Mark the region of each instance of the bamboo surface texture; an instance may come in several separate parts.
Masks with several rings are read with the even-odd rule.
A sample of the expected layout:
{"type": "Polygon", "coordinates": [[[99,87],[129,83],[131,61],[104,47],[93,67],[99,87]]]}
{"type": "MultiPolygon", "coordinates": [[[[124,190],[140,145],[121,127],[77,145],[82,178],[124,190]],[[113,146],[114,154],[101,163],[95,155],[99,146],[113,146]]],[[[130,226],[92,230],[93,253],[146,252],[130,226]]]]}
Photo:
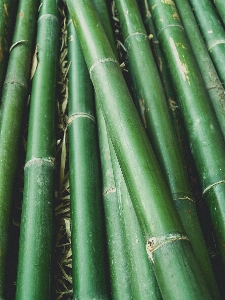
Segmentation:
{"type": "Polygon", "coordinates": [[[200,28],[209,52],[211,56],[216,69],[223,85],[225,84],[225,68],[224,64],[225,56],[225,31],[212,4],[210,0],[189,0],[192,7],[200,28]]]}
{"type": "Polygon", "coordinates": [[[213,0],[213,4],[214,3],[221,18],[224,25],[225,25],[225,2],[222,0],[213,0]]]}
{"type": "MultiPolygon", "coordinates": [[[[111,289],[111,295],[113,299],[132,299],[132,295],[129,270],[128,265],[128,260],[126,248],[125,237],[122,226],[122,218],[120,213],[118,200],[113,171],[105,121],[102,112],[100,100],[96,94],[96,107],[98,123],[99,140],[101,160],[103,187],[103,195],[105,218],[107,238],[107,243],[109,259],[109,265],[111,289]]],[[[102,24],[104,24],[104,29],[114,53],[116,57],[117,52],[107,7],[105,0],[98,0],[93,2],[102,24]]]]}
{"type": "Polygon", "coordinates": [[[110,143],[110,154],[112,158],[113,171],[115,178],[116,191],[119,204],[119,208],[122,221],[126,244],[126,248],[128,261],[129,265],[129,274],[131,286],[132,295],[133,299],[153,299],[157,300],[162,299],[161,295],[154,273],[153,268],[146,254],[145,243],[143,235],[135,212],[120,168],[118,160],[111,142],[110,143]]]}
{"type": "Polygon", "coordinates": [[[145,128],[149,135],[151,143],[162,170],[167,180],[177,210],[185,230],[190,240],[199,264],[206,277],[209,286],[214,298],[218,297],[218,292],[216,287],[216,283],[207,251],[202,234],[199,222],[197,217],[196,208],[188,181],[185,166],[180,147],[168,108],[160,78],[151,52],[148,38],[135,0],[116,0],[116,4],[127,51],[128,61],[134,89],[140,105],[140,110],[145,128]]]}
{"type": "Polygon", "coordinates": [[[91,2],[87,1],[81,1],[76,4],[76,9],[71,1],[67,1],[78,35],[85,58],[96,93],[101,101],[101,105],[109,133],[111,139],[114,147],[134,205],[136,213],[146,240],[148,253],[154,263],[154,269],[162,294],[167,294],[168,298],[178,299],[185,296],[188,291],[188,298],[197,299],[211,299],[203,279],[201,276],[193,254],[191,250],[190,243],[185,235],[172,201],[167,187],[161,174],[148,140],[124,82],[118,63],[115,62],[115,58],[91,2]],[[183,268],[183,264],[179,264],[181,260],[189,261],[187,268],[183,268]],[[140,183],[146,188],[141,191],[138,187],[140,183]],[[162,265],[167,269],[166,274],[161,270],[162,265]],[[176,289],[170,288],[176,285],[176,289]],[[89,30],[94,28],[97,30],[89,30]],[[164,243],[166,240],[166,247],[164,243]]]}
{"type": "Polygon", "coordinates": [[[0,297],[3,297],[4,283],[5,261],[7,249],[9,219],[10,215],[14,178],[17,166],[18,154],[18,148],[24,107],[27,100],[30,74],[30,69],[34,46],[36,29],[37,15],[39,1],[35,0],[21,0],[19,6],[18,11],[10,54],[7,71],[2,93],[0,112],[0,168],[1,172],[0,183],[0,212],[1,210],[0,225],[1,230],[0,237],[0,297]]]}
{"type": "Polygon", "coordinates": [[[95,109],[94,93],[93,88],[76,33],[72,20],[68,22],[69,52],[69,95],[68,126],[69,140],[70,186],[72,237],[73,269],[73,286],[74,296],[78,299],[108,299],[106,287],[106,279],[104,245],[104,239],[103,206],[101,193],[99,155],[95,109]]]}
{"type": "Polygon", "coordinates": [[[120,212],[119,203],[117,196],[117,192],[112,166],[111,156],[109,146],[105,121],[101,109],[99,100],[97,103],[97,115],[98,121],[99,137],[101,160],[103,184],[103,196],[105,216],[109,262],[111,289],[111,295],[113,299],[123,299],[127,300],[132,299],[132,295],[129,270],[128,265],[128,254],[126,250],[126,243],[122,225],[122,217],[120,212]]]}
{"type": "Polygon", "coordinates": [[[169,66],[174,86],[176,91],[188,134],[189,141],[201,181],[202,191],[204,197],[207,203],[216,234],[218,244],[223,261],[224,261],[224,255],[223,242],[225,237],[224,226],[224,196],[225,191],[224,178],[224,153],[225,149],[224,140],[204,86],[200,72],[189,45],[188,40],[181,23],[177,11],[173,2],[167,3],[149,0],[149,2],[154,21],[156,25],[159,42],[160,42],[169,66]]]}
{"type": "Polygon", "coordinates": [[[223,86],[221,83],[212,61],[208,52],[205,44],[202,37],[198,26],[190,6],[187,0],[182,1],[174,0],[188,37],[192,50],[194,54],[200,70],[207,90],[218,120],[222,133],[225,139],[225,91],[223,86]]]}
{"type": "MultiPolygon", "coordinates": [[[[0,92],[2,89],[2,87],[4,80],[6,70],[8,61],[8,56],[9,50],[11,43],[12,36],[16,13],[18,4],[16,0],[1,0],[0,3],[0,56],[0,92]]],[[[1,91],[0,93],[0,98],[1,96],[1,91]]]]}
{"type": "Polygon", "coordinates": [[[31,101],[29,120],[26,162],[24,169],[24,192],[20,232],[20,241],[18,267],[16,298],[17,300],[31,299],[35,300],[46,299],[50,299],[50,285],[52,246],[52,215],[53,209],[52,204],[54,193],[55,148],[55,123],[56,101],[56,85],[58,53],[59,28],[58,9],[58,1],[52,0],[44,0],[40,9],[38,23],[38,28],[36,44],[36,68],[32,82],[31,101]]]}

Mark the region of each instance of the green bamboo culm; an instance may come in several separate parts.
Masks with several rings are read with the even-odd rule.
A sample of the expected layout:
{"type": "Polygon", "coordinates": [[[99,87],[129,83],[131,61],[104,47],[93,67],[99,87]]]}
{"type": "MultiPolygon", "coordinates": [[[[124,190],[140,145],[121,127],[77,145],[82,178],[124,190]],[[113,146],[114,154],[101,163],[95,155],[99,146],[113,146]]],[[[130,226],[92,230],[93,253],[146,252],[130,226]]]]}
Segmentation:
{"type": "MultiPolygon", "coordinates": [[[[101,161],[103,185],[103,197],[106,228],[108,253],[109,259],[109,265],[111,288],[111,295],[113,299],[132,299],[130,279],[128,265],[128,260],[125,242],[125,238],[122,226],[122,219],[120,214],[113,172],[107,134],[106,127],[98,95],[96,95],[96,108],[98,124],[99,142],[100,147],[101,161]]],[[[94,0],[93,2],[101,22],[104,26],[104,29],[115,56],[117,56],[117,52],[109,16],[107,5],[105,0],[94,0]]]]}
{"type": "Polygon", "coordinates": [[[111,295],[113,299],[129,300],[132,299],[132,295],[129,270],[128,265],[128,254],[126,249],[125,236],[123,231],[122,222],[117,194],[112,166],[111,156],[109,146],[105,122],[100,105],[100,101],[96,100],[96,106],[98,125],[99,139],[102,171],[103,187],[103,196],[105,216],[107,239],[110,273],[111,291],[111,295]]]}
{"type": "Polygon", "coordinates": [[[73,288],[74,298],[79,299],[108,299],[107,293],[106,282],[105,262],[104,257],[103,206],[101,193],[99,156],[97,130],[95,111],[94,93],[93,88],[88,71],[80,46],[72,20],[68,21],[68,59],[70,67],[69,72],[69,94],[68,121],[70,181],[71,217],[73,266],[72,270],[73,278],[73,288]]]}
{"type": "Polygon", "coordinates": [[[154,273],[153,268],[146,254],[145,243],[143,235],[135,212],[126,186],[120,166],[113,147],[111,142],[109,139],[110,149],[110,154],[112,158],[113,171],[115,178],[116,191],[119,204],[119,208],[123,226],[126,244],[127,255],[128,259],[131,286],[132,294],[133,299],[151,299],[157,300],[162,299],[160,292],[154,273]]]}
{"type": "Polygon", "coordinates": [[[221,131],[207,93],[199,70],[177,11],[173,1],[169,1],[149,0],[150,7],[154,22],[156,26],[159,41],[162,47],[170,69],[172,81],[176,91],[186,128],[191,149],[196,164],[199,177],[201,181],[202,192],[209,209],[216,236],[219,249],[224,265],[225,259],[225,253],[223,245],[225,238],[225,233],[224,229],[225,219],[224,201],[225,197],[224,172],[225,172],[224,159],[225,143],[221,131]]]}
{"type": "Polygon", "coordinates": [[[93,0],[93,2],[97,12],[102,24],[103,24],[107,37],[111,46],[115,56],[118,57],[118,55],[115,41],[111,24],[109,12],[107,2],[107,0],[93,0]]]}
{"type": "Polygon", "coordinates": [[[225,2],[222,0],[213,0],[214,3],[220,16],[223,23],[225,26],[225,2]]]}
{"type": "Polygon", "coordinates": [[[36,53],[37,65],[32,82],[31,101],[29,120],[26,162],[24,170],[24,192],[22,210],[17,278],[16,291],[16,300],[33,299],[50,299],[50,281],[51,267],[52,245],[52,215],[53,211],[52,204],[54,194],[55,146],[55,122],[56,100],[56,87],[58,52],[59,29],[58,8],[58,2],[54,0],[44,0],[40,8],[36,46],[36,53]]]}
{"type": "Polygon", "coordinates": [[[104,118],[124,176],[146,243],[146,250],[152,262],[162,296],[168,299],[211,299],[207,287],[197,264],[189,241],[182,227],[167,186],[162,175],[132,100],[129,93],[118,64],[103,29],[92,2],[87,0],[77,2],[67,1],[72,18],[76,29],[95,90],[96,94],[100,100],[104,118]]]}
{"type": "Polygon", "coordinates": [[[213,6],[210,0],[189,0],[197,20],[209,52],[212,58],[215,67],[217,71],[223,86],[225,85],[225,67],[224,63],[225,57],[225,31],[213,6]]]}
{"type": "Polygon", "coordinates": [[[39,0],[21,0],[19,4],[14,33],[9,59],[8,66],[2,93],[0,112],[0,167],[1,171],[0,184],[0,208],[1,212],[0,223],[0,250],[1,254],[0,259],[0,297],[3,297],[5,264],[5,259],[7,250],[8,236],[8,230],[11,206],[14,177],[17,169],[18,153],[18,148],[21,130],[23,113],[24,107],[27,101],[30,75],[30,70],[35,40],[37,16],[39,0]]]}
{"type": "Polygon", "coordinates": [[[158,70],[164,90],[167,102],[167,105],[171,114],[174,126],[183,156],[185,159],[186,170],[189,166],[190,160],[190,150],[189,152],[186,136],[187,136],[180,110],[177,101],[175,92],[172,84],[168,66],[165,57],[158,41],[156,32],[155,28],[150,11],[149,6],[147,1],[141,0],[139,4],[144,24],[147,32],[150,38],[150,42],[152,49],[153,54],[157,65],[158,70]]]}
{"type": "MultiPolygon", "coordinates": [[[[2,89],[2,87],[7,67],[8,59],[8,54],[11,42],[13,29],[14,25],[18,2],[19,1],[13,0],[0,0],[0,17],[1,15],[0,22],[0,92],[2,89]]],[[[1,96],[1,91],[0,93],[0,98],[1,96]]]]}
{"type": "Polygon", "coordinates": [[[190,6],[188,0],[181,1],[175,0],[175,3],[188,37],[192,50],[194,54],[200,70],[207,90],[218,120],[222,133],[225,139],[225,91],[223,86],[221,83],[217,73],[211,59],[204,42],[192,11],[190,6]]]}
{"type": "Polygon", "coordinates": [[[195,254],[201,269],[205,275],[207,283],[210,287],[213,298],[218,298],[218,292],[210,261],[197,216],[195,204],[188,181],[185,165],[180,147],[168,108],[162,85],[153,56],[151,51],[149,42],[136,1],[137,0],[115,0],[119,16],[123,36],[128,58],[129,68],[136,97],[139,102],[142,119],[161,168],[169,186],[176,207],[186,233],[190,240],[195,254]]]}

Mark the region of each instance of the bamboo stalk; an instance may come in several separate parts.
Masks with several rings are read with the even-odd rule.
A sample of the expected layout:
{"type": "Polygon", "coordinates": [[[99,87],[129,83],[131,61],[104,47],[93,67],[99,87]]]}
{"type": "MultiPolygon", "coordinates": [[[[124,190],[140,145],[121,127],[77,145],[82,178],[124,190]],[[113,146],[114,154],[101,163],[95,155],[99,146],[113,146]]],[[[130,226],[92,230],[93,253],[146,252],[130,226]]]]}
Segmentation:
{"type": "Polygon", "coordinates": [[[225,222],[225,215],[223,210],[225,189],[224,180],[224,155],[225,147],[224,140],[222,135],[207,93],[199,70],[178,15],[176,8],[173,2],[161,2],[157,0],[149,0],[152,15],[157,29],[158,39],[161,44],[170,69],[172,81],[176,90],[188,134],[189,141],[201,182],[202,192],[209,209],[216,234],[218,246],[224,263],[225,253],[222,245],[225,238],[224,224],[225,222]]]}
{"type": "Polygon", "coordinates": [[[93,88],[76,33],[71,19],[68,23],[68,35],[69,39],[68,44],[69,49],[68,58],[70,66],[69,73],[69,102],[68,115],[69,151],[70,188],[71,210],[72,242],[73,264],[73,291],[75,299],[108,299],[106,287],[105,256],[104,249],[103,210],[100,181],[100,169],[98,151],[98,142],[95,113],[95,106],[93,88]]]}
{"type": "MultiPolygon", "coordinates": [[[[18,5],[17,1],[13,0],[0,0],[0,17],[1,15],[0,22],[0,92],[2,89],[2,87],[7,67],[8,59],[8,55],[9,47],[11,43],[13,27],[14,27],[16,11],[17,11],[17,5],[18,5]]],[[[1,98],[1,93],[0,96],[1,98]]]]}
{"type": "Polygon", "coordinates": [[[174,299],[207,299],[211,299],[206,286],[194,257],[192,250],[183,229],[164,180],[162,176],[136,110],[122,76],[120,68],[117,62],[91,1],[79,1],[75,3],[71,1],[67,1],[72,18],[75,25],[80,42],[96,93],[100,100],[103,113],[110,136],[131,196],[132,201],[146,241],[147,252],[153,263],[155,273],[163,297],[174,299]]]}
{"type": "Polygon", "coordinates": [[[0,182],[0,209],[2,213],[0,219],[0,226],[1,230],[0,239],[0,250],[1,254],[0,259],[0,296],[2,297],[4,288],[5,256],[6,256],[8,239],[8,230],[11,206],[13,184],[17,166],[18,154],[18,147],[20,135],[23,112],[24,107],[27,99],[28,93],[30,70],[32,56],[35,36],[37,13],[39,1],[22,0],[19,5],[12,45],[10,49],[10,54],[6,77],[2,93],[0,113],[0,167],[1,171],[0,182]]]}
{"type": "Polygon", "coordinates": [[[211,59],[201,35],[200,31],[197,24],[190,6],[187,0],[182,1],[175,0],[176,5],[180,16],[188,37],[193,52],[195,56],[205,84],[207,90],[218,120],[222,133],[225,139],[225,91],[223,86],[221,83],[211,59]]]}
{"type": "Polygon", "coordinates": [[[44,0],[40,9],[38,24],[38,30],[36,43],[37,55],[37,67],[33,79],[31,97],[31,104],[29,122],[26,161],[24,173],[24,192],[20,236],[16,299],[50,299],[50,282],[52,247],[52,204],[54,189],[55,134],[56,84],[58,53],[59,22],[58,17],[58,2],[54,0],[44,0]]]}
{"type": "Polygon", "coordinates": [[[176,207],[186,233],[190,240],[200,267],[212,292],[213,298],[218,298],[218,292],[210,261],[197,216],[195,204],[188,180],[182,153],[180,147],[167,105],[163,89],[150,47],[147,36],[137,4],[135,0],[116,0],[116,4],[119,15],[123,36],[127,53],[130,72],[134,89],[136,93],[136,97],[139,102],[143,122],[158,160],[161,168],[169,186],[176,207]]]}
{"type": "Polygon", "coordinates": [[[213,0],[214,3],[221,18],[224,25],[225,25],[225,2],[222,0],[213,0]]]}
{"type": "Polygon", "coordinates": [[[131,287],[133,299],[162,299],[160,292],[154,273],[153,269],[146,255],[144,246],[145,244],[144,240],[139,223],[132,204],[118,161],[113,146],[110,140],[110,154],[112,158],[113,172],[115,177],[116,191],[119,204],[119,207],[122,220],[126,243],[128,262],[129,260],[129,267],[131,287]]]}
{"type": "Polygon", "coordinates": [[[111,159],[105,122],[100,105],[100,101],[96,101],[96,108],[98,121],[98,125],[100,148],[101,160],[103,183],[103,196],[105,216],[107,237],[110,273],[111,289],[111,294],[113,299],[132,299],[132,295],[130,278],[130,274],[128,266],[128,254],[126,248],[125,237],[122,226],[122,216],[121,216],[113,172],[111,159]]]}
{"type": "Polygon", "coordinates": [[[225,54],[225,32],[216,12],[210,0],[189,0],[194,12],[199,25],[206,44],[211,57],[223,85],[225,84],[225,68],[224,64],[225,54]]]}
{"type": "MultiPolygon", "coordinates": [[[[98,122],[98,127],[100,148],[102,172],[103,184],[103,195],[105,216],[107,237],[107,241],[109,257],[109,263],[111,287],[111,295],[113,299],[132,299],[129,269],[128,268],[128,260],[125,242],[125,238],[122,226],[122,218],[120,213],[115,184],[111,160],[105,123],[100,105],[100,102],[96,94],[96,107],[98,122]]],[[[107,6],[105,0],[98,0],[93,2],[102,24],[104,24],[104,29],[115,56],[117,56],[117,51],[110,22],[107,6]]]]}

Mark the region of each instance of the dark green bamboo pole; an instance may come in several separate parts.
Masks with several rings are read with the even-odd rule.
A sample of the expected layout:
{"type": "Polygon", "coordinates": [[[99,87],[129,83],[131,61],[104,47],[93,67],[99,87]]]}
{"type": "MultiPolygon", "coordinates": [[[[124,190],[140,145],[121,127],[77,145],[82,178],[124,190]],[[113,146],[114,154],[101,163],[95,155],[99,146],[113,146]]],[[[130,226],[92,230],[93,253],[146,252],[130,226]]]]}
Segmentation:
{"type": "Polygon", "coordinates": [[[114,146],[126,182],[146,241],[146,250],[153,263],[154,269],[162,296],[172,299],[211,299],[208,291],[193,254],[190,244],[184,232],[167,187],[160,171],[141,122],[124,81],[121,71],[110,46],[92,2],[88,0],[75,2],[67,1],[69,8],[81,45],[96,93],[101,101],[101,106],[108,130],[114,146]]]}
{"type": "Polygon", "coordinates": [[[210,54],[221,81],[224,86],[225,84],[225,67],[224,63],[225,57],[225,32],[216,12],[210,0],[189,0],[190,4],[191,4],[200,28],[210,54]]]}
{"type": "Polygon", "coordinates": [[[128,262],[129,260],[129,266],[130,278],[132,294],[133,299],[162,299],[156,279],[154,273],[153,269],[146,255],[145,243],[138,220],[136,215],[124,180],[123,175],[121,170],[113,147],[111,141],[109,141],[110,147],[110,155],[112,158],[113,172],[115,177],[115,181],[117,197],[119,202],[119,207],[122,220],[126,243],[128,262]]]}
{"type": "MultiPolygon", "coordinates": [[[[0,92],[2,89],[2,87],[4,79],[8,61],[8,53],[11,42],[12,36],[13,27],[15,22],[15,18],[16,14],[18,1],[14,0],[0,0],[0,53],[0,92]]],[[[0,93],[0,98],[1,96],[1,91],[0,93]]]]}
{"type": "Polygon", "coordinates": [[[112,29],[109,13],[107,4],[107,0],[93,0],[93,2],[95,6],[97,12],[102,24],[104,25],[104,29],[113,51],[116,57],[118,57],[118,55],[115,41],[112,29]]]}
{"type": "MultiPolygon", "coordinates": [[[[159,289],[152,269],[145,254],[144,241],[136,215],[132,209],[133,215],[130,214],[132,208],[129,207],[125,215],[126,206],[121,212],[121,198],[125,197],[129,206],[131,200],[126,198],[128,194],[121,171],[118,169],[117,174],[122,182],[115,185],[111,161],[111,155],[109,149],[107,134],[104,119],[100,107],[97,108],[99,135],[101,152],[103,175],[103,184],[105,183],[103,190],[105,211],[107,223],[108,240],[110,268],[111,274],[112,293],[113,299],[143,299],[151,297],[151,299],[161,299],[159,289]],[[141,240],[137,243],[137,239],[141,240]]],[[[108,38],[111,45],[115,55],[116,48],[113,37],[110,21],[108,17],[105,0],[101,1],[94,1],[95,6],[108,38]]],[[[99,100],[96,106],[100,106],[99,100]]],[[[116,167],[119,168],[118,161],[116,167]]]]}
{"type": "Polygon", "coordinates": [[[58,1],[52,0],[44,0],[40,9],[38,24],[38,30],[36,43],[38,48],[37,57],[38,64],[34,76],[32,84],[31,103],[29,122],[26,161],[24,175],[24,193],[22,211],[19,254],[16,293],[16,300],[33,299],[50,299],[50,282],[52,246],[52,203],[54,192],[55,129],[56,85],[58,54],[59,25],[58,14],[58,1]]]}
{"type": "Polygon", "coordinates": [[[5,257],[7,249],[8,233],[12,193],[14,178],[17,166],[18,154],[18,147],[20,135],[23,111],[24,106],[27,100],[31,61],[33,53],[33,49],[35,38],[37,15],[39,0],[22,0],[19,5],[12,45],[10,49],[10,54],[6,77],[4,83],[1,101],[0,116],[0,168],[1,172],[0,181],[0,209],[1,213],[0,222],[0,250],[1,254],[0,259],[0,298],[3,294],[4,284],[4,279],[5,257]]]}
{"type": "Polygon", "coordinates": [[[225,2],[222,0],[213,0],[214,3],[221,18],[224,25],[225,25],[225,2]]]}
{"type": "Polygon", "coordinates": [[[187,0],[182,1],[178,0],[174,0],[176,5],[180,16],[188,37],[193,52],[196,58],[202,76],[211,101],[214,109],[217,116],[222,133],[225,139],[225,91],[221,83],[211,59],[201,35],[199,28],[197,24],[190,6],[187,0]]]}
{"type": "Polygon", "coordinates": [[[101,194],[100,175],[100,170],[98,150],[98,141],[95,114],[94,92],[86,64],[84,60],[77,35],[71,19],[68,23],[68,45],[69,49],[68,56],[68,60],[70,65],[69,74],[69,102],[68,113],[69,155],[71,215],[73,266],[73,290],[74,298],[79,299],[108,299],[106,288],[105,255],[104,250],[103,217],[103,207],[101,194]]]}
{"type": "Polygon", "coordinates": [[[173,199],[186,233],[191,241],[195,255],[212,293],[213,298],[218,298],[218,292],[207,250],[205,244],[196,212],[196,208],[188,181],[185,166],[180,147],[167,105],[163,89],[150,47],[149,43],[136,0],[115,0],[118,12],[123,36],[127,53],[130,72],[134,89],[139,103],[143,121],[147,132],[148,132],[153,149],[159,161],[160,166],[167,180],[173,199]]]}
{"type": "Polygon", "coordinates": [[[111,290],[112,299],[132,299],[130,276],[128,265],[128,254],[126,248],[126,244],[125,237],[122,226],[122,218],[119,206],[112,165],[105,122],[100,106],[100,102],[96,100],[96,107],[98,123],[98,127],[100,148],[103,184],[103,195],[106,226],[109,261],[110,272],[111,290]]]}
{"type": "Polygon", "coordinates": [[[167,101],[168,107],[172,117],[175,130],[176,130],[177,136],[183,156],[185,159],[186,170],[188,171],[189,163],[190,152],[188,148],[185,128],[183,122],[181,114],[176,97],[175,91],[172,84],[168,66],[165,58],[157,38],[156,32],[152,18],[149,7],[148,2],[144,0],[142,0],[139,4],[145,26],[147,32],[151,38],[150,42],[154,57],[157,64],[159,75],[160,75],[167,101]]]}
{"type": "MultiPolygon", "coordinates": [[[[119,209],[119,204],[117,200],[117,196],[114,179],[108,142],[105,123],[100,106],[100,103],[96,94],[96,106],[98,121],[98,127],[100,148],[103,183],[103,195],[106,226],[108,251],[109,255],[109,262],[111,285],[111,294],[113,299],[132,299],[127,253],[125,243],[125,238],[122,225],[121,215],[119,209]]],[[[102,24],[104,24],[104,28],[109,41],[115,55],[117,54],[108,12],[107,6],[105,0],[98,0],[93,2],[102,24]]]]}
{"type": "Polygon", "coordinates": [[[157,30],[159,40],[162,46],[168,64],[170,68],[171,76],[177,94],[188,134],[189,142],[195,161],[200,179],[201,179],[202,191],[209,208],[216,235],[220,253],[225,263],[225,253],[223,245],[225,238],[225,232],[224,228],[225,222],[225,216],[224,203],[225,195],[224,174],[225,170],[224,157],[225,146],[223,137],[217,121],[207,93],[199,70],[193,54],[190,48],[187,37],[180,21],[178,13],[174,4],[172,1],[167,1],[149,0],[150,7],[157,30]]]}

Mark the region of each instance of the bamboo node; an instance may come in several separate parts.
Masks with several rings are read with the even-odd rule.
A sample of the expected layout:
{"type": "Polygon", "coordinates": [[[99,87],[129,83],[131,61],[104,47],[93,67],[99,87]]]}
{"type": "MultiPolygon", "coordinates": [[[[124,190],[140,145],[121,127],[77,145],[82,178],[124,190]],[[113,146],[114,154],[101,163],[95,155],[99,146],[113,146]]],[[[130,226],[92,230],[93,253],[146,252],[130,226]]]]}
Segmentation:
{"type": "Polygon", "coordinates": [[[43,19],[50,19],[56,21],[56,23],[59,23],[58,17],[54,16],[56,15],[48,14],[43,14],[45,15],[41,15],[38,20],[38,22],[42,20],[43,19]]]}
{"type": "Polygon", "coordinates": [[[111,193],[112,193],[116,192],[116,188],[114,187],[112,187],[108,189],[103,193],[103,197],[111,193]]]}
{"type": "Polygon", "coordinates": [[[163,235],[160,236],[149,238],[146,244],[146,250],[149,257],[154,264],[153,253],[155,251],[164,245],[170,242],[174,242],[180,240],[185,240],[189,241],[188,237],[186,235],[178,233],[171,233],[163,235]]]}
{"type": "Polygon", "coordinates": [[[18,41],[11,46],[9,50],[9,54],[13,49],[14,48],[19,44],[26,43],[29,41],[27,40],[22,40],[18,41]]]}
{"type": "Polygon", "coordinates": [[[118,65],[119,67],[119,64],[117,60],[113,58],[109,58],[111,57],[107,58],[102,58],[93,63],[89,70],[90,75],[91,73],[96,66],[102,63],[108,62],[112,62],[118,65]]]}
{"type": "Polygon", "coordinates": [[[173,199],[174,201],[181,200],[187,200],[195,203],[195,200],[186,196],[184,197],[180,197],[173,199]]]}
{"type": "Polygon", "coordinates": [[[77,113],[70,115],[72,116],[69,116],[67,123],[68,127],[73,121],[74,120],[77,118],[84,117],[91,119],[93,122],[96,122],[95,117],[87,113],[85,113],[79,112],[81,113],[77,113]]]}
{"type": "Polygon", "coordinates": [[[214,47],[215,46],[219,44],[225,44],[225,40],[219,40],[215,42],[210,46],[208,47],[208,51],[214,47]]]}
{"type": "Polygon", "coordinates": [[[124,45],[130,37],[137,35],[141,35],[145,37],[145,38],[149,38],[148,37],[145,33],[141,32],[135,32],[131,34],[127,37],[126,38],[124,42],[124,45]]]}
{"type": "Polygon", "coordinates": [[[55,158],[51,157],[47,158],[33,158],[26,162],[25,167],[24,165],[24,169],[30,166],[35,164],[38,165],[47,164],[53,167],[55,167],[55,158]]]}
{"type": "Polygon", "coordinates": [[[180,25],[176,24],[170,24],[172,25],[168,25],[160,29],[158,33],[157,32],[157,37],[159,37],[159,36],[162,32],[163,31],[168,28],[171,27],[179,27],[184,30],[184,27],[180,25]]]}
{"type": "Polygon", "coordinates": [[[225,180],[221,180],[219,181],[214,183],[210,185],[206,188],[204,190],[202,194],[203,195],[210,189],[215,186],[221,183],[225,183],[225,180]]]}

